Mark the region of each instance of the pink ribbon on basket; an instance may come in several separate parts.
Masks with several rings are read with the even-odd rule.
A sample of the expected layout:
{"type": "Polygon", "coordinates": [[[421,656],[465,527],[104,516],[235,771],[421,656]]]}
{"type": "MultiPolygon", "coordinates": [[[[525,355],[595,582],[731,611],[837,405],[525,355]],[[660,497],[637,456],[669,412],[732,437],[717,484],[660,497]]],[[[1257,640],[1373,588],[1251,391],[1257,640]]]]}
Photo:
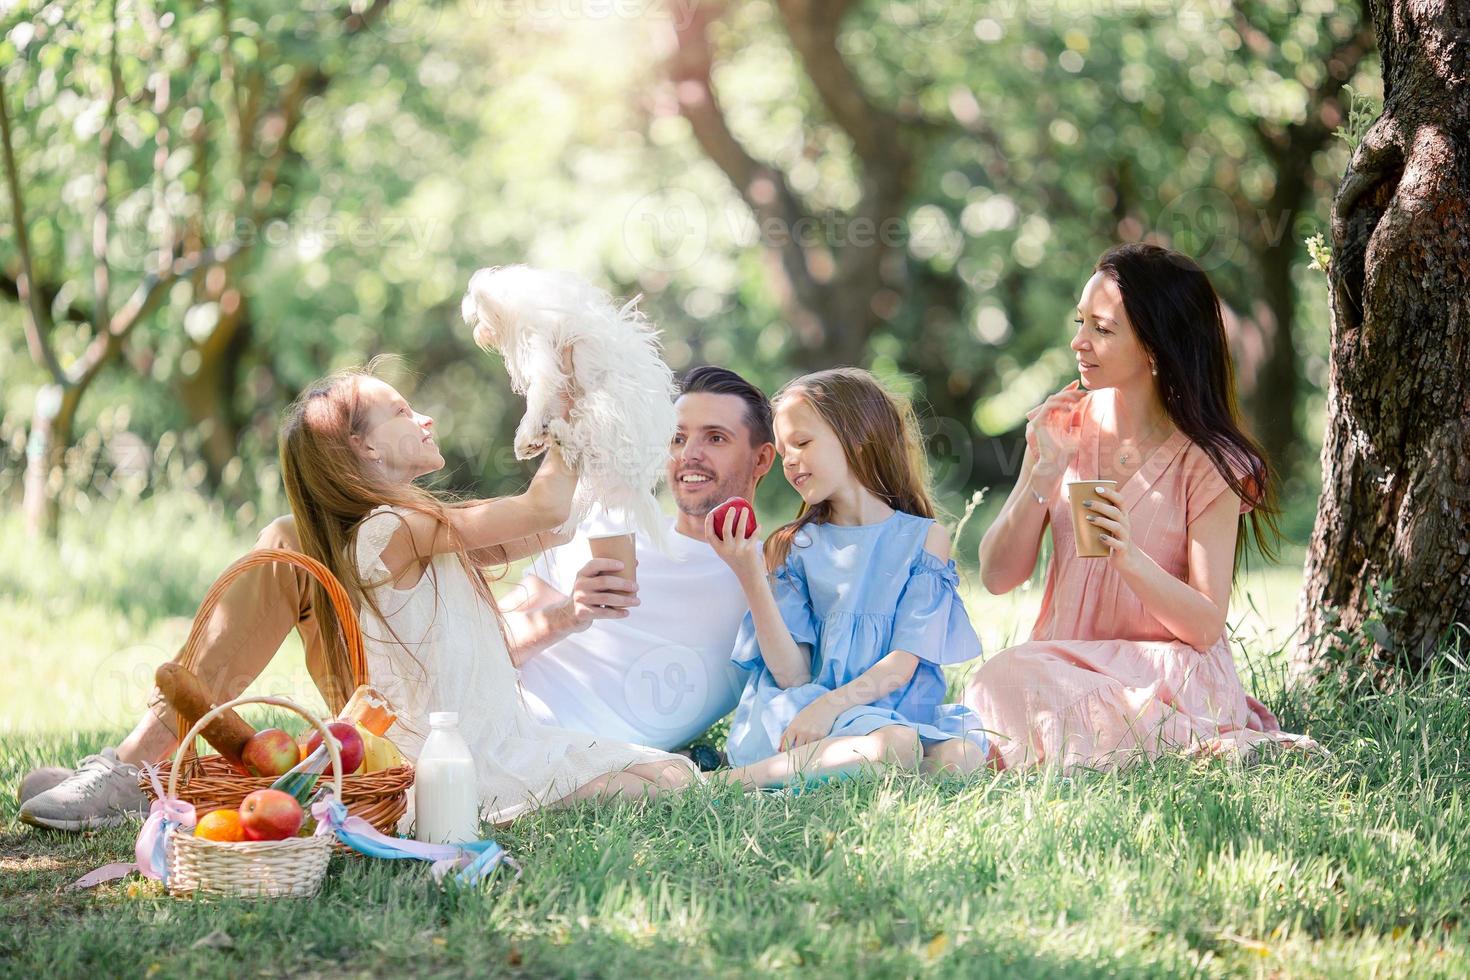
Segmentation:
{"type": "Polygon", "coordinates": [[[166,846],[168,833],[176,827],[191,831],[196,824],[196,812],[193,804],[177,799],[167,799],[160,781],[157,766],[144,764],[142,768],[152,783],[155,795],[149,814],[135,842],[135,862],[115,862],[96,869],[73,882],[69,887],[73,889],[84,889],[125,877],[135,870],[149,878],[167,883],[167,868],[166,846]]]}

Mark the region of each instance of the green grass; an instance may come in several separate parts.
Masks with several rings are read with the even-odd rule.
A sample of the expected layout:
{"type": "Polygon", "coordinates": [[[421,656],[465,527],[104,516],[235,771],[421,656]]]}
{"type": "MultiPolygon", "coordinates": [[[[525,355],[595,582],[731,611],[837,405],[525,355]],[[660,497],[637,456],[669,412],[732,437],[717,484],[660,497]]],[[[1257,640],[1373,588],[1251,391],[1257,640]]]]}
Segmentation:
{"type": "MultiPolygon", "coordinates": [[[[36,832],[16,823],[13,785],[29,767],[73,759],[115,740],[130,720],[152,664],[182,636],[194,598],[245,541],[204,510],[170,539],[147,533],[173,519],[177,501],[139,506],[86,530],[59,557],[37,552],[0,589],[0,663],[11,680],[0,694],[0,975],[493,974],[663,977],[779,970],[817,975],[1279,975],[1464,976],[1470,969],[1463,910],[1470,905],[1470,758],[1470,678],[1430,675],[1392,694],[1283,693],[1277,656],[1255,654],[1256,685],[1290,728],[1309,731],[1333,751],[1329,759],[1284,756],[1250,767],[1167,758],[1117,774],[979,776],[964,782],[901,775],[854,780],[793,797],[745,798],[707,788],[644,806],[594,805],[530,816],[497,836],[526,866],[522,880],[497,879],[481,892],[438,891],[425,868],[334,857],[326,891],[310,903],[177,901],[136,880],[77,894],[60,887],[95,866],[131,855],[132,829],[75,836],[36,832]],[[186,536],[196,550],[178,562],[174,545],[186,536]],[[226,949],[199,942],[218,931],[230,937],[226,949]],[[132,659],[109,651],[148,647],[132,659]]],[[[1284,644],[1296,591],[1290,569],[1252,578],[1238,604],[1254,600],[1262,613],[1234,615],[1249,651],[1284,644]]],[[[972,611],[990,650],[1026,632],[1035,592],[1012,599],[973,598],[972,611]]],[[[258,689],[301,691],[299,651],[293,647],[258,689]]],[[[0,524],[0,544],[14,545],[14,528],[0,524]]]]}

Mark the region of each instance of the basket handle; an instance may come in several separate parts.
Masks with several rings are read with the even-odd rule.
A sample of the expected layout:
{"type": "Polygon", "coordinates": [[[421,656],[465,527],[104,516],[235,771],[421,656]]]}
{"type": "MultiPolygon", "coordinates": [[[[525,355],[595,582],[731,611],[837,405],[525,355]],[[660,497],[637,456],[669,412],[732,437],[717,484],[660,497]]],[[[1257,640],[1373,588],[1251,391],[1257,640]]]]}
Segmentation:
{"type": "Polygon", "coordinates": [[[241,696],[211,709],[203,715],[181,741],[174,755],[166,794],[169,799],[177,799],[177,785],[182,764],[183,755],[187,747],[209,722],[224,711],[243,704],[254,703],[274,705],[291,710],[302,716],[323,735],[323,744],[327,747],[332,768],[333,789],[338,799],[342,798],[342,763],[336,739],[332,736],[324,722],[288,699],[275,696],[241,696]]]}
{"type": "MultiPolygon", "coordinates": [[[[187,639],[177,659],[178,664],[193,670],[203,645],[204,636],[211,613],[231,584],[247,571],[265,565],[280,562],[304,570],[323,587],[336,614],[346,647],[353,689],[369,682],[362,635],[355,610],[345,588],[324,564],[303,553],[282,549],[255,549],[231,564],[214,582],[200,604],[187,639]]],[[[180,715],[177,727],[182,727],[185,719],[180,715]]]]}

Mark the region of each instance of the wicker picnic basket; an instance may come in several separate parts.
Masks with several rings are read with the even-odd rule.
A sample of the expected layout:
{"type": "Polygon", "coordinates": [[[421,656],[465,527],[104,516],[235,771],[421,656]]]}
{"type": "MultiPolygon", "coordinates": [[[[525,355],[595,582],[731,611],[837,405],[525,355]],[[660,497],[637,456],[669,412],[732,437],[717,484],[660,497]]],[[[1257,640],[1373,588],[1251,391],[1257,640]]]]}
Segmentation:
{"type": "MultiPolygon", "coordinates": [[[[220,575],[202,601],[178,663],[194,670],[211,612],[229,586],[247,570],[279,561],[302,569],[323,585],[342,629],[353,674],[353,685],[368,683],[362,636],[355,611],[344,588],[324,565],[304,554],[282,549],[257,549],[238,560],[220,575]]],[[[237,809],[247,794],[270,786],[277,777],[254,777],[242,774],[224,758],[211,754],[180,761],[181,756],[201,729],[199,724],[181,743],[173,761],[161,763],[157,774],[172,787],[180,775],[178,790],[170,789],[169,793],[193,805],[198,817],[221,808],[237,809]]],[[[362,818],[385,835],[393,836],[407,807],[407,793],[414,780],[414,768],[408,764],[384,770],[342,776],[338,796],[350,814],[362,818]]],[[[150,798],[156,797],[152,781],[144,774],[139,783],[150,798]]],[[[312,717],[288,701],[285,705],[313,721],[312,717]]]]}
{"type": "MultiPolygon", "coordinates": [[[[169,832],[165,845],[168,891],[177,897],[197,894],[221,897],[311,897],[319,891],[325,876],[335,837],[329,834],[268,841],[221,842],[195,836],[192,831],[176,827],[169,832]]],[[[286,698],[261,696],[238,698],[211,709],[194,726],[176,752],[166,791],[167,799],[177,799],[179,764],[187,746],[208,722],[224,710],[246,703],[273,704],[298,712],[322,733],[329,751],[333,789],[340,795],[343,782],[340,753],[335,741],[327,736],[326,724],[286,698]]]]}

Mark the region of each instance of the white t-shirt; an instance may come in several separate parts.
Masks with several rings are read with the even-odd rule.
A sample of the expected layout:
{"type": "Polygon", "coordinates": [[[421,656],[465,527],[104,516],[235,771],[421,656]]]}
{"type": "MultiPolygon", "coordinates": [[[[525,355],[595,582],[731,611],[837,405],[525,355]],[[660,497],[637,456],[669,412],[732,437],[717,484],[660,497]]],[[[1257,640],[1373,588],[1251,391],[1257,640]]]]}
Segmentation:
{"type": "MultiPolygon", "coordinates": [[[[735,574],[707,543],[676,532],[670,519],[668,556],[656,550],[641,532],[635,540],[640,602],[625,619],[596,619],[585,631],[570,634],[533,657],[520,667],[521,686],[527,705],[540,722],[666,750],[684,746],[735,707],[745,678],[729,657],[748,606],[735,574]]],[[[579,570],[591,559],[585,535],[536,558],[526,569],[564,594],[570,594],[579,570]]]]}

